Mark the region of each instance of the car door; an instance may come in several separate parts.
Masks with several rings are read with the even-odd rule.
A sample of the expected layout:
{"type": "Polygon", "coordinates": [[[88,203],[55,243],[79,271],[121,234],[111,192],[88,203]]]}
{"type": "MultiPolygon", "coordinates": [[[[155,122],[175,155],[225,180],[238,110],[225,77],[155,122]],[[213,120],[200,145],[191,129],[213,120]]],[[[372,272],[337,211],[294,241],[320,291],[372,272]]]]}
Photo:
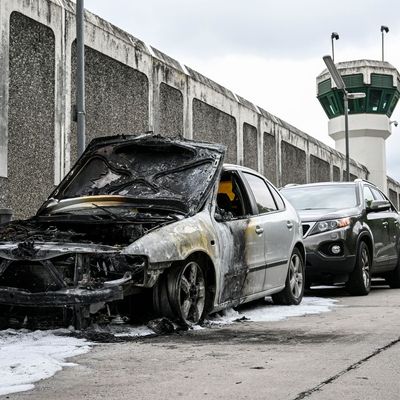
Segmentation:
{"type": "MultiPolygon", "coordinates": [[[[277,238],[280,238],[277,244],[277,248],[279,252],[277,259],[282,261],[287,260],[287,267],[288,265],[295,234],[294,230],[296,226],[296,222],[294,218],[294,214],[289,213],[281,196],[273,186],[269,185],[269,188],[273,195],[279,211],[281,212],[275,215],[278,221],[276,228],[278,233],[277,238]]],[[[273,288],[283,286],[285,283],[287,273],[287,269],[282,269],[282,263],[272,268],[267,261],[266,280],[267,288],[273,288]]]]}
{"type": "MultiPolygon", "coordinates": [[[[387,240],[383,247],[386,260],[385,264],[392,267],[397,264],[398,251],[397,253],[398,234],[399,230],[398,226],[399,220],[399,216],[396,210],[392,204],[389,210],[379,212],[383,218],[383,225],[385,230],[387,240]]],[[[377,200],[383,200],[390,201],[381,191],[375,188],[372,188],[372,192],[377,200]]]]}
{"type": "Polygon", "coordinates": [[[246,172],[242,172],[255,199],[258,211],[259,225],[263,230],[265,249],[266,266],[264,284],[264,290],[270,289],[284,285],[286,277],[289,257],[294,234],[293,231],[294,221],[287,220],[283,202],[278,193],[276,194],[279,198],[277,203],[272,193],[273,188],[260,176],[246,172]],[[280,198],[282,203],[278,202],[280,198]]]}
{"type": "Polygon", "coordinates": [[[253,211],[246,186],[238,172],[234,170],[222,172],[217,195],[217,212],[222,214],[218,227],[221,231],[221,235],[224,239],[220,250],[225,262],[220,270],[221,292],[219,302],[222,303],[255,294],[263,290],[265,274],[265,247],[263,233],[259,223],[259,218],[253,211]]]}

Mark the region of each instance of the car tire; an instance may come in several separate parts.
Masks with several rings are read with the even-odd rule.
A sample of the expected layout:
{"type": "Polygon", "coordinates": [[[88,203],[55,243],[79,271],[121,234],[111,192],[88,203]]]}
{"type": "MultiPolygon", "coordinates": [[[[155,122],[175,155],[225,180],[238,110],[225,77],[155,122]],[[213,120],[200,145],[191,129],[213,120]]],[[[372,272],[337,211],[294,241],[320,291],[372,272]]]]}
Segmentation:
{"type": "Polygon", "coordinates": [[[386,282],[387,282],[391,289],[392,288],[400,288],[400,255],[399,253],[397,264],[395,269],[387,274],[385,277],[386,282]]]}
{"type": "Polygon", "coordinates": [[[371,284],[371,259],[369,250],[367,244],[363,241],[361,241],[358,247],[354,271],[350,275],[349,279],[346,286],[347,291],[352,295],[366,295],[370,292],[371,284]]]}
{"type": "Polygon", "coordinates": [[[272,299],[275,304],[282,305],[297,305],[301,303],[304,294],[305,284],[305,272],[304,261],[302,256],[299,250],[295,248],[290,258],[288,271],[285,283],[284,289],[280,292],[272,295],[272,299]]]}
{"type": "Polygon", "coordinates": [[[186,326],[192,326],[197,324],[203,319],[205,310],[206,298],[206,282],[203,270],[198,262],[189,259],[173,267],[160,277],[159,281],[153,292],[153,302],[156,312],[162,316],[170,318],[186,326]]]}

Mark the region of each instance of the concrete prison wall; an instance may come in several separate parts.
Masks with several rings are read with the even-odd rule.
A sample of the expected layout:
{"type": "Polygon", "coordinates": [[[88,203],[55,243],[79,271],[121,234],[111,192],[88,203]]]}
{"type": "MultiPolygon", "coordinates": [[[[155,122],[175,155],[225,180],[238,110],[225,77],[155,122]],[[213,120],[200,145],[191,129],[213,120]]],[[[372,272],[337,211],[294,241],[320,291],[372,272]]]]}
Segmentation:
{"type": "MultiPolygon", "coordinates": [[[[86,42],[86,79],[87,143],[96,136],[152,131],[169,136],[181,135],[188,138],[224,143],[228,149],[225,161],[245,165],[260,171],[279,187],[286,184],[325,181],[339,181],[345,172],[345,160],[343,155],[206,77],[87,11],[85,28],[86,42]]],[[[12,208],[15,218],[27,217],[35,211],[76,160],[76,125],[73,118],[76,55],[74,3],[67,0],[1,0],[0,5],[0,173],[0,208],[12,208]]],[[[351,161],[351,177],[368,178],[368,172],[364,165],[351,161]]],[[[390,196],[398,200],[400,188],[394,181],[390,186],[390,196]]]]}

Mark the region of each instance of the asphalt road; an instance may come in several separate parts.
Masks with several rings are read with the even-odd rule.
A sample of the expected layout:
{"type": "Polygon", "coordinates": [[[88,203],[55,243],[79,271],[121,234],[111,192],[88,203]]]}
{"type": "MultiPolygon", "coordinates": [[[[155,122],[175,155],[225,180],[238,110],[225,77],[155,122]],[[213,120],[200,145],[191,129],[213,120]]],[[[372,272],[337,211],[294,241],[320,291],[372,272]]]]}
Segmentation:
{"type": "Polygon", "coordinates": [[[340,301],[331,313],[292,318],[278,322],[241,322],[222,328],[216,328],[169,336],[143,339],[134,342],[98,345],[90,353],[76,358],[77,367],[65,369],[52,378],[38,383],[33,391],[6,396],[12,400],[121,399],[236,399],[339,400],[386,400],[400,398],[400,289],[395,290],[384,287],[375,287],[368,297],[350,297],[340,289],[313,290],[313,295],[334,298],[340,301]]]}

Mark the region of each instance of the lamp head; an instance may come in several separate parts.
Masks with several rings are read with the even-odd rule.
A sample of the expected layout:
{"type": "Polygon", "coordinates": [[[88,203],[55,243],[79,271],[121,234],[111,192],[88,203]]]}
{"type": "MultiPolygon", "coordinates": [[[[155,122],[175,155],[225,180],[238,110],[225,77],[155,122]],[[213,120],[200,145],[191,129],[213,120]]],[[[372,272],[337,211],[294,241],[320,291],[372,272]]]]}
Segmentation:
{"type": "Polygon", "coordinates": [[[339,34],[336,32],[332,32],[331,37],[332,41],[333,39],[338,40],[339,38],[339,34]]]}
{"type": "Polygon", "coordinates": [[[330,72],[331,76],[335,83],[338,89],[342,90],[346,90],[346,87],[344,82],[332,59],[333,58],[329,55],[325,55],[327,56],[323,56],[323,60],[325,63],[329,72],[330,72]]]}

